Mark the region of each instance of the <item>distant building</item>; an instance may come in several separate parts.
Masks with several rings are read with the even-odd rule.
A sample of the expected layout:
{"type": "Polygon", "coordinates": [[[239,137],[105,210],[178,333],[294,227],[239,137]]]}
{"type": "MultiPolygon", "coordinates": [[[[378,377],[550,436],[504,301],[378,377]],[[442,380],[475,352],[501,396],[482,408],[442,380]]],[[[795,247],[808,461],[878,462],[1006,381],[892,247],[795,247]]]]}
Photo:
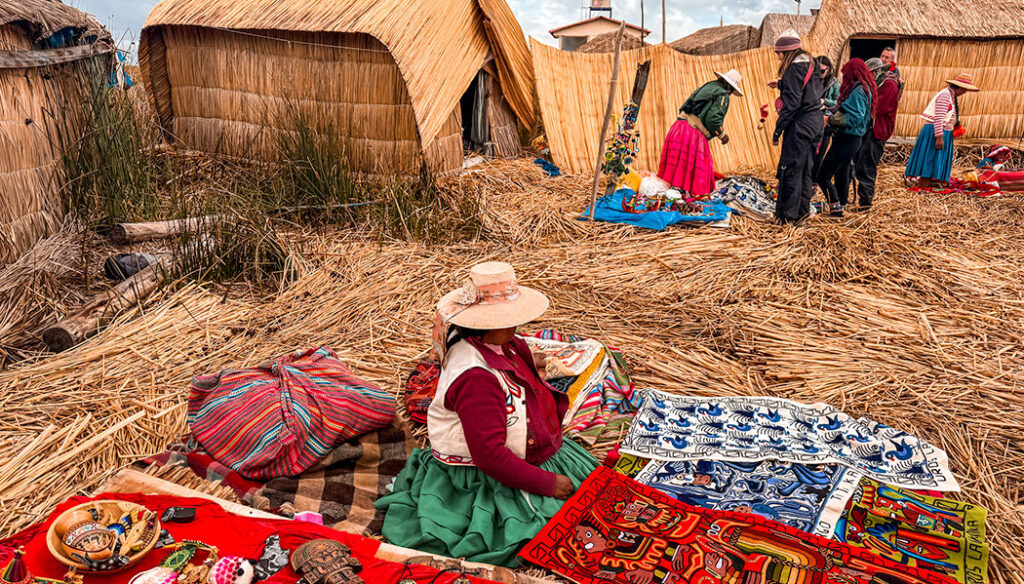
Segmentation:
{"type": "MultiPolygon", "coordinates": [[[[563,26],[549,31],[551,35],[559,40],[559,48],[566,51],[575,51],[595,37],[605,34],[616,32],[622,23],[622,21],[602,16],[597,16],[579,22],[563,26]]],[[[626,23],[625,33],[640,40],[650,34],[650,30],[626,23]]]]}

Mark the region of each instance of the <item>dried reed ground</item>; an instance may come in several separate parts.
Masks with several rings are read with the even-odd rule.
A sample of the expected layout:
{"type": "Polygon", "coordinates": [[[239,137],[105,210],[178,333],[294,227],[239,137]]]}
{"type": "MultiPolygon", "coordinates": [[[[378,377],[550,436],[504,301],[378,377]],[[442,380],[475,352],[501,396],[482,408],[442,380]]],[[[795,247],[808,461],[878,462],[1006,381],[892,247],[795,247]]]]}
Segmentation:
{"type": "Polygon", "coordinates": [[[640,385],[699,395],[771,395],[826,403],[915,432],[945,449],[964,488],[963,499],[988,507],[993,582],[1024,584],[1024,511],[1020,501],[1024,476],[1024,366],[1024,241],[1024,196],[991,199],[907,194],[898,168],[884,168],[875,212],[838,220],[816,219],[797,231],[736,218],[731,231],[673,229],[662,234],[573,220],[588,195],[586,177],[548,178],[527,161],[516,161],[448,181],[449,193],[482,197],[486,204],[483,241],[435,248],[396,242],[379,246],[357,235],[309,236],[302,243],[308,266],[301,278],[279,297],[266,300],[228,298],[220,291],[192,286],[156,299],[76,350],[0,372],[0,533],[7,534],[42,518],[66,496],[90,490],[119,467],[160,450],[185,430],[184,405],[189,378],[194,373],[251,363],[300,347],[329,344],[359,373],[396,393],[406,372],[427,349],[432,307],[439,295],[461,282],[469,264],[490,258],[513,261],[523,281],[550,294],[553,308],[537,325],[593,335],[626,349],[640,385]]]}

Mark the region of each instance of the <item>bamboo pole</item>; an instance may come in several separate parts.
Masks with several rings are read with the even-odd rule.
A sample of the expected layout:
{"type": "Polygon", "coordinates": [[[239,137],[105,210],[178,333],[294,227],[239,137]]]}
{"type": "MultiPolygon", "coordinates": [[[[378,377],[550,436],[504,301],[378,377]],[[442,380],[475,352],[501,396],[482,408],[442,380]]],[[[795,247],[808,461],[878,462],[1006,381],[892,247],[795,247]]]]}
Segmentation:
{"type": "Polygon", "coordinates": [[[592,189],[590,216],[590,221],[594,221],[596,210],[596,203],[601,173],[601,168],[606,146],[605,141],[614,107],[614,99],[617,88],[618,78],[621,62],[621,54],[622,44],[625,28],[625,21],[623,21],[617,33],[612,74],[606,108],[599,138],[598,155],[596,159],[592,189]]]}
{"type": "Polygon", "coordinates": [[[667,27],[667,17],[666,4],[665,0],[662,0],[662,16],[663,14],[662,23],[662,42],[663,44],[667,43],[666,31],[667,27]]]}

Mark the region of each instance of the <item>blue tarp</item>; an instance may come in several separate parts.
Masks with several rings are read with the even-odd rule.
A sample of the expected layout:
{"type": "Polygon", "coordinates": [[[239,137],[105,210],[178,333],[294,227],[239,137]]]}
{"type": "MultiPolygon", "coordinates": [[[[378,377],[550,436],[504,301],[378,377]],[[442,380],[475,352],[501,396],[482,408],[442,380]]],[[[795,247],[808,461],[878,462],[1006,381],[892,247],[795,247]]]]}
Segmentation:
{"type": "MultiPolygon", "coordinates": [[[[655,211],[640,213],[635,213],[625,210],[623,203],[626,198],[633,195],[633,190],[624,187],[598,200],[596,206],[595,220],[616,223],[624,223],[655,230],[662,230],[669,226],[681,223],[711,223],[725,220],[733,210],[725,204],[718,201],[708,202],[701,202],[695,203],[704,208],[706,214],[698,215],[687,215],[674,211],[655,211]]],[[[584,212],[585,216],[589,217],[590,211],[589,205],[584,212]]]]}

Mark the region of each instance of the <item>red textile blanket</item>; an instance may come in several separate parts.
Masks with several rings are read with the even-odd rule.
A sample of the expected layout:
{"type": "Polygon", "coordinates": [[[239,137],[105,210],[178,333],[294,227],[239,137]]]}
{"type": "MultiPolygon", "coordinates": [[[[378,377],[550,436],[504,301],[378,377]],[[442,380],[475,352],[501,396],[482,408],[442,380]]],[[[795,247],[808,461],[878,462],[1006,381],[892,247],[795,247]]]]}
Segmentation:
{"type": "Polygon", "coordinates": [[[793,584],[866,584],[883,581],[892,584],[954,584],[943,576],[906,566],[839,542],[818,537],[758,516],[702,509],[683,504],[660,492],[604,467],[599,467],[540,533],[520,554],[523,559],[550,569],[583,584],[615,583],[632,584],[764,584],[770,582],[793,584]]]}
{"type": "MultiPolygon", "coordinates": [[[[193,507],[197,509],[195,519],[189,523],[167,523],[162,526],[179,542],[186,539],[198,541],[217,547],[221,557],[234,555],[253,560],[260,558],[266,539],[272,535],[278,535],[285,550],[293,550],[303,543],[313,539],[334,539],[350,547],[353,556],[362,562],[364,568],[358,573],[366,583],[396,583],[405,577],[421,583],[452,584],[461,575],[457,572],[442,573],[428,566],[411,565],[406,572],[402,564],[378,559],[374,557],[380,545],[378,541],[308,523],[285,520],[256,519],[228,513],[215,503],[206,499],[134,494],[102,494],[95,499],[114,499],[134,502],[160,514],[170,507],[193,507]]],[[[25,565],[35,577],[62,579],[67,568],[55,561],[48,551],[45,540],[47,528],[63,510],[93,499],[88,497],[74,497],[58,507],[46,521],[0,542],[0,546],[25,546],[25,565]]],[[[85,584],[126,584],[135,574],[158,565],[170,552],[166,549],[155,549],[139,564],[123,571],[107,575],[89,573],[85,575],[85,584]]],[[[299,576],[289,565],[263,582],[267,584],[295,584],[299,576]]],[[[494,584],[491,580],[469,577],[473,584],[494,584]]]]}

